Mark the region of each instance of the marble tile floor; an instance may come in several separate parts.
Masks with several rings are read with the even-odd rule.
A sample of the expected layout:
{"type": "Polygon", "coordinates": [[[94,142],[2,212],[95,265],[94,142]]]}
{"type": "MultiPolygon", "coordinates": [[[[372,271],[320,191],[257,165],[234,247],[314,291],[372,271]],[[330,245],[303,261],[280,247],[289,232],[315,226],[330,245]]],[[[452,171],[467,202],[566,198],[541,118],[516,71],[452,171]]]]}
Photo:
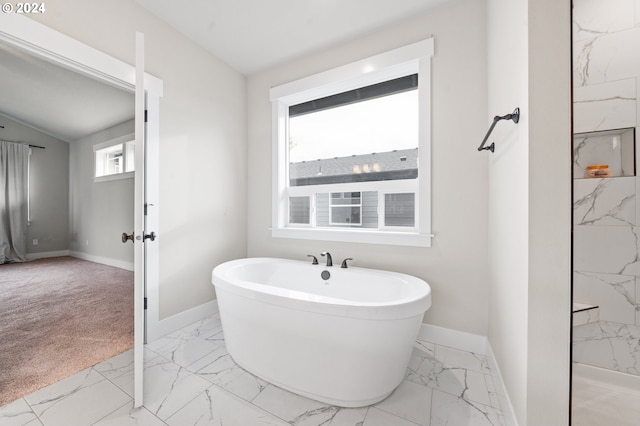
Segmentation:
{"type": "Polygon", "coordinates": [[[133,410],[132,394],[133,388],[132,351],[126,352],[0,408],[0,426],[127,426],[131,425],[154,426],[158,425],[179,426],[203,425],[228,426],[461,426],[495,426],[504,424],[491,371],[484,356],[418,340],[405,379],[388,399],[369,407],[359,408],[339,408],[296,395],[263,381],[237,366],[226,350],[219,315],[214,315],[145,346],[144,407],[133,410]]]}

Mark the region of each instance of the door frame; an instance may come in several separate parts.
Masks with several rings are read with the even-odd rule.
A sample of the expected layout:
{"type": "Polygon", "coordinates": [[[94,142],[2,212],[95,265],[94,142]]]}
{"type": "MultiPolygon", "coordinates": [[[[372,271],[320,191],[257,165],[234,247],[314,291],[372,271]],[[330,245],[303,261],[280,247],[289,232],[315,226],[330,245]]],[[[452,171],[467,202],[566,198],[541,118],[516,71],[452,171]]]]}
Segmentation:
{"type": "MultiPolygon", "coordinates": [[[[136,67],[120,60],[24,16],[15,14],[0,14],[0,41],[57,65],[134,94],[136,85],[136,67]]],[[[146,147],[146,182],[148,210],[147,219],[148,228],[160,236],[159,221],[159,100],[163,95],[163,80],[144,72],[144,88],[147,100],[146,147]]],[[[146,245],[146,288],[147,306],[145,328],[145,335],[155,335],[159,327],[159,253],[160,237],[154,243],[146,245]]],[[[133,41],[136,34],[131,34],[133,41]]]]}

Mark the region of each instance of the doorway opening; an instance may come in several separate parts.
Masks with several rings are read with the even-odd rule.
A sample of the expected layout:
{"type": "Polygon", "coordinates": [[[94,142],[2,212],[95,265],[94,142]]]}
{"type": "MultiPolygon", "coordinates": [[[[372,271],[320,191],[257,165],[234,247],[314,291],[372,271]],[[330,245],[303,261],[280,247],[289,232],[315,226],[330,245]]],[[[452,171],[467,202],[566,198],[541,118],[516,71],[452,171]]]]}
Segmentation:
{"type": "MultiPolygon", "coordinates": [[[[127,92],[132,93],[137,86],[146,99],[148,112],[147,135],[148,157],[143,150],[141,158],[144,157],[149,167],[147,174],[148,203],[147,222],[156,225],[159,206],[158,197],[158,160],[159,98],[162,94],[162,81],[147,74],[135,74],[135,68],[36,22],[21,16],[0,16],[0,41],[25,53],[127,92]],[[136,86],[136,80],[143,83],[136,86]]],[[[159,245],[157,241],[146,253],[146,259],[134,260],[136,271],[148,269],[146,291],[149,296],[147,329],[152,329],[157,322],[157,297],[158,259],[159,245]]],[[[142,318],[143,301],[141,295],[144,289],[134,291],[134,310],[136,318],[142,318]]],[[[141,375],[137,375],[143,364],[136,362],[136,395],[138,395],[138,385],[142,385],[141,375]]],[[[136,337],[136,346],[140,344],[140,349],[135,352],[142,354],[142,341],[136,337]]],[[[136,332],[136,336],[144,335],[144,324],[136,332]]],[[[136,124],[143,121],[142,114],[136,114],[136,124]]],[[[136,288],[143,286],[136,283],[136,288]]],[[[144,233],[138,230],[137,235],[144,233]]],[[[118,235],[123,232],[120,228],[118,235]]]]}

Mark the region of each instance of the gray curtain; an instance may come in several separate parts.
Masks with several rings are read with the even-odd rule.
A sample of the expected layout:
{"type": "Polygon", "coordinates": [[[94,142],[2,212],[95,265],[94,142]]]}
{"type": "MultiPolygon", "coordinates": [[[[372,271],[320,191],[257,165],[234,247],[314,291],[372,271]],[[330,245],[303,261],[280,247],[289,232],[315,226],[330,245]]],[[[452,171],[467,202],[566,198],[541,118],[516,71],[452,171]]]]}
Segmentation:
{"type": "Polygon", "coordinates": [[[28,169],[29,149],[28,145],[11,142],[0,141],[0,264],[26,261],[28,214],[28,169]]]}

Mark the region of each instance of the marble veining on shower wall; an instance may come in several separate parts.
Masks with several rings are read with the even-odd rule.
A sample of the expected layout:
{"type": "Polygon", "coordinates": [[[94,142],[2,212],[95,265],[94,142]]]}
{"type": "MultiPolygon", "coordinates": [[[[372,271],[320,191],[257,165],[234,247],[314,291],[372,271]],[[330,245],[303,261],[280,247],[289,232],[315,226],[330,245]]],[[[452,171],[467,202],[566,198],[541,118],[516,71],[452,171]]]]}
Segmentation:
{"type": "Polygon", "coordinates": [[[574,40],[581,40],[630,28],[636,25],[637,20],[634,20],[635,13],[634,12],[639,0],[616,0],[616,7],[612,8],[610,3],[599,0],[580,0],[579,7],[574,7],[573,22],[573,30],[574,40]]]}
{"type": "Polygon", "coordinates": [[[635,127],[637,118],[637,112],[636,108],[637,98],[636,77],[627,79],[586,86],[576,87],[574,91],[574,133],[581,133],[599,131],[605,129],[617,129],[635,127]]]}
{"type": "Polygon", "coordinates": [[[579,86],[591,85],[636,77],[640,75],[640,57],[637,53],[640,49],[640,26],[621,31],[596,35],[589,39],[579,40],[574,43],[574,85],[579,86]]]}
{"type": "MultiPolygon", "coordinates": [[[[574,227],[574,270],[581,272],[597,272],[613,274],[640,275],[640,266],[639,245],[640,228],[627,226],[599,226],[579,225],[574,227]]],[[[584,303],[581,299],[574,301],[584,303]]]]}
{"type": "Polygon", "coordinates": [[[640,338],[640,326],[606,321],[601,321],[575,327],[573,333],[573,361],[630,374],[640,375],[640,338]]]}
{"type": "Polygon", "coordinates": [[[575,225],[611,225],[636,226],[636,177],[622,177],[620,178],[594,179],[574,179],[574,187],[573,220],[575,225]]]}
{"type": "Polygon", "coordinates": [[[636,296],[636,277],[624,275],[583,272],[574,272],[574,299],[583,303],[599,306],[598,307],[599,320],[627,324],[635,324],[636,320],[636,315],[639,305],[636,296]]]}

